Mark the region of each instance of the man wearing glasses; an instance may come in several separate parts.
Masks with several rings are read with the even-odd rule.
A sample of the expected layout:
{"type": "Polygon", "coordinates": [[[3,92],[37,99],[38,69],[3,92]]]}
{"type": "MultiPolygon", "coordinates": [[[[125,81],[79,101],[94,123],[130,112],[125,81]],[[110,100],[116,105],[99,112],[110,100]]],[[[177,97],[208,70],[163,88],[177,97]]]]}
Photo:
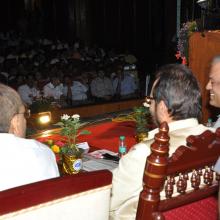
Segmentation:
{"type": "Polygon", "coordinates": [[[0,169],[1,180],[0,183],[0,191],[18,186],[51,178],[58,177],[59,173],[54,154],[48,147],[32,139],[25,139],[26,129],[26,120],[25,116],[27,116],[29,112],[26,112],[25,108],[19,95],[16,91],[6,85],[0,84],[0,146],[1,150],[0,169]]]}
{"type": "MultiPolygon", "coordinates": [[[[165,121],[169,124],[170,148],[170,154],[174,153],[178,146],[182,145],[186,145],[186,137],[192,134],[197,135],[208,129],[208,128],[198,122],[201,116],[201,93],[196,79],[191,72],[186,66],[179,64],[172,64],[161,67],[157,73],[155,81],[152,88],[150,102],[150,112],[156,124],[159,124],[165,121]]],[[[159,132],[157,128],[149,132],[147,140],[136,145],[120,160],[119,165],[113,172],[113,183],[110,212],[110,219],[135,219],[136,211],[138,202],[139,194],[143,187],[142,182],[145,164],[147,156],[150,154],[150,146],[153,141],[154,135],[159,132]]]]}

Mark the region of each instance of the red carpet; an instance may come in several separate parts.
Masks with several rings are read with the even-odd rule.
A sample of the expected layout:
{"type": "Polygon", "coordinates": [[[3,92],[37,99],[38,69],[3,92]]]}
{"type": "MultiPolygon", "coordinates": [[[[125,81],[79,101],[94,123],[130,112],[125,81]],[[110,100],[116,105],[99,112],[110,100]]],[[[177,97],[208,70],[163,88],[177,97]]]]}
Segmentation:
{"type": "MultiPolygon", "coordinates": [[[[95,147],[95,148],[111,150],[111,151],[118,152],[118,146],[119,136],[124,135],[126,138],[126,142],[125,140],[128,149],[129,149],[136,143],[135,140],[135,126],[134,122],[107,122],[100,124],[96,125],[92,125],[85,128],[90,131],[91,131],[91,134],[87,135],[83,135],[79,136],[78,141],[79,142],[83,142],[87,141],[90,147],[95,147]]],[[[44,142],[49,139],[54,140],[60,140],[62,136],[55,134],[50,136],[38,139],[39,141],[44,142]]]]}
{"type": "Polygon", "coordinates": [[[176,208],[166,212],[164,212],[165,219],[168,220],[216,220],[218,219],[217,215],[218,211],[218,203],[217,198],[213,197],[209,197],[207,198],[202,200],[183,206],[176,208]]]}

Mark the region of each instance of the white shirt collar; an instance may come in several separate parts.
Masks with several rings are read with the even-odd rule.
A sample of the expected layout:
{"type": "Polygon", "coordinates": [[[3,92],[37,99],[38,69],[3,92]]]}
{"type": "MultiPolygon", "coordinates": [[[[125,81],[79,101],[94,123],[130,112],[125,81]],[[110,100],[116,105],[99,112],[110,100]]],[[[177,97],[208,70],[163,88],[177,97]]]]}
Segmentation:
{"type": "MultiPolygon", "coordinates": [[[[169,132],[171,132],[175,130],[187,128],[194,127],[198,125],[199,124],[197,119],[195,118],[188,118],[190,119],[179,120],[171,122],[168,124],[169,128],[169,132]]],[[[148,138],[145,140],[148,140],[153,139],[155,134],[158,133],[158,128],[155,129],[148,132],[148,138]]]]}
{"type": "Polygon", "coordinates": [[[49,88],[55,88],[53,84],[50,82],[47,84],[49,88]]]}

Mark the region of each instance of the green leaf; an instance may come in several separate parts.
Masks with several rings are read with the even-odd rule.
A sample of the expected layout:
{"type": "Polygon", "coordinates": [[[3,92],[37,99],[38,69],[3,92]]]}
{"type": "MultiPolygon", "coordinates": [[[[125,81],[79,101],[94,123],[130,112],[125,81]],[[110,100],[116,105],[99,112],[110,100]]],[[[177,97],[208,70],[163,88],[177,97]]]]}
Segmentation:
{"type": "Polygon", "coordinates": [[[62,127],[63,125],[64,127],[64,123],[63,122],[59,122],[55,124],[54,125],[62,127]]]}
{"type": "Polygon", "coordinates": [[[90,134],[92,133],[88,130],[83,130],[78,133],[81,135],[85,135],[90,134]]]}

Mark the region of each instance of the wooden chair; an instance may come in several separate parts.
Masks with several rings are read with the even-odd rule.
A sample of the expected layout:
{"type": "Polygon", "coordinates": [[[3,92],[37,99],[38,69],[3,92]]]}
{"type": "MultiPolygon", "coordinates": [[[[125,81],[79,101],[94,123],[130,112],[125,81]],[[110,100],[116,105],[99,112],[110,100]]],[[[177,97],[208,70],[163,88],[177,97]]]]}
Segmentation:
{"type": "MultiPolygon", "coordinates": [[[[217,194],[220,176],[212,170],[213,166],[217,160],[220,153],[220,128],[217,129],[215,133],[208,130],[199,135],[195,136],[192,135],[187,138],[187,146],[180,146],[170,158],[168,157],[169,147],[169,138],[168,131],[169,129],[167,123],[162,123],[153,143],[151,146],[151,153],[148,157],[146,163],[143,180],[144,183],[143,190],[140,194],[136,218],[138,220],[169,219],[184,219],[182,216],[186,214],[187,207],[192,208],[192,204],[195,204],[201,201],[206,204],[210,198],[212,201],[212,208],[209,207],[210,210],[204,210],[207,208],[201,208],[202,212],[207,211],[212,212],[213,219],[217,219],[217,197],[209,197],[217,194]],[[172,212],[177,210],[181,208],[178,218],[173,217],[169,217],[172,212]],[[161,200],[161,190],[164,189],[166,199],[161,200]],[[177,189],[177,195],[174,195],[174,189],[177,189]],[[187,191],[187,189],[191,184],[191,189],[187,191]],[[206,197],[207,199],[203,201],[206,197]]],[[[192,215],[185,218],[186,219],[202,219],[198,217],[192,217],[196,212],[192,211],[192,215]]],[[[207,219],[212,220],[207,216],[203,219],[207,219]]]]}
{"type": "Polygon", "coordinates": [[[110,194],[112,181],[112,175],[110,171],[102,170],[103,171],[85,172],[74,175],[61,177],[25,185],[0,192],[0,219],[8,219],[19,220],[17,219],[28,220],[37,219],[44,220],[52,219],[59,220],[77,219],[84,220],[107,220],[109,215],[110,194]]]}

